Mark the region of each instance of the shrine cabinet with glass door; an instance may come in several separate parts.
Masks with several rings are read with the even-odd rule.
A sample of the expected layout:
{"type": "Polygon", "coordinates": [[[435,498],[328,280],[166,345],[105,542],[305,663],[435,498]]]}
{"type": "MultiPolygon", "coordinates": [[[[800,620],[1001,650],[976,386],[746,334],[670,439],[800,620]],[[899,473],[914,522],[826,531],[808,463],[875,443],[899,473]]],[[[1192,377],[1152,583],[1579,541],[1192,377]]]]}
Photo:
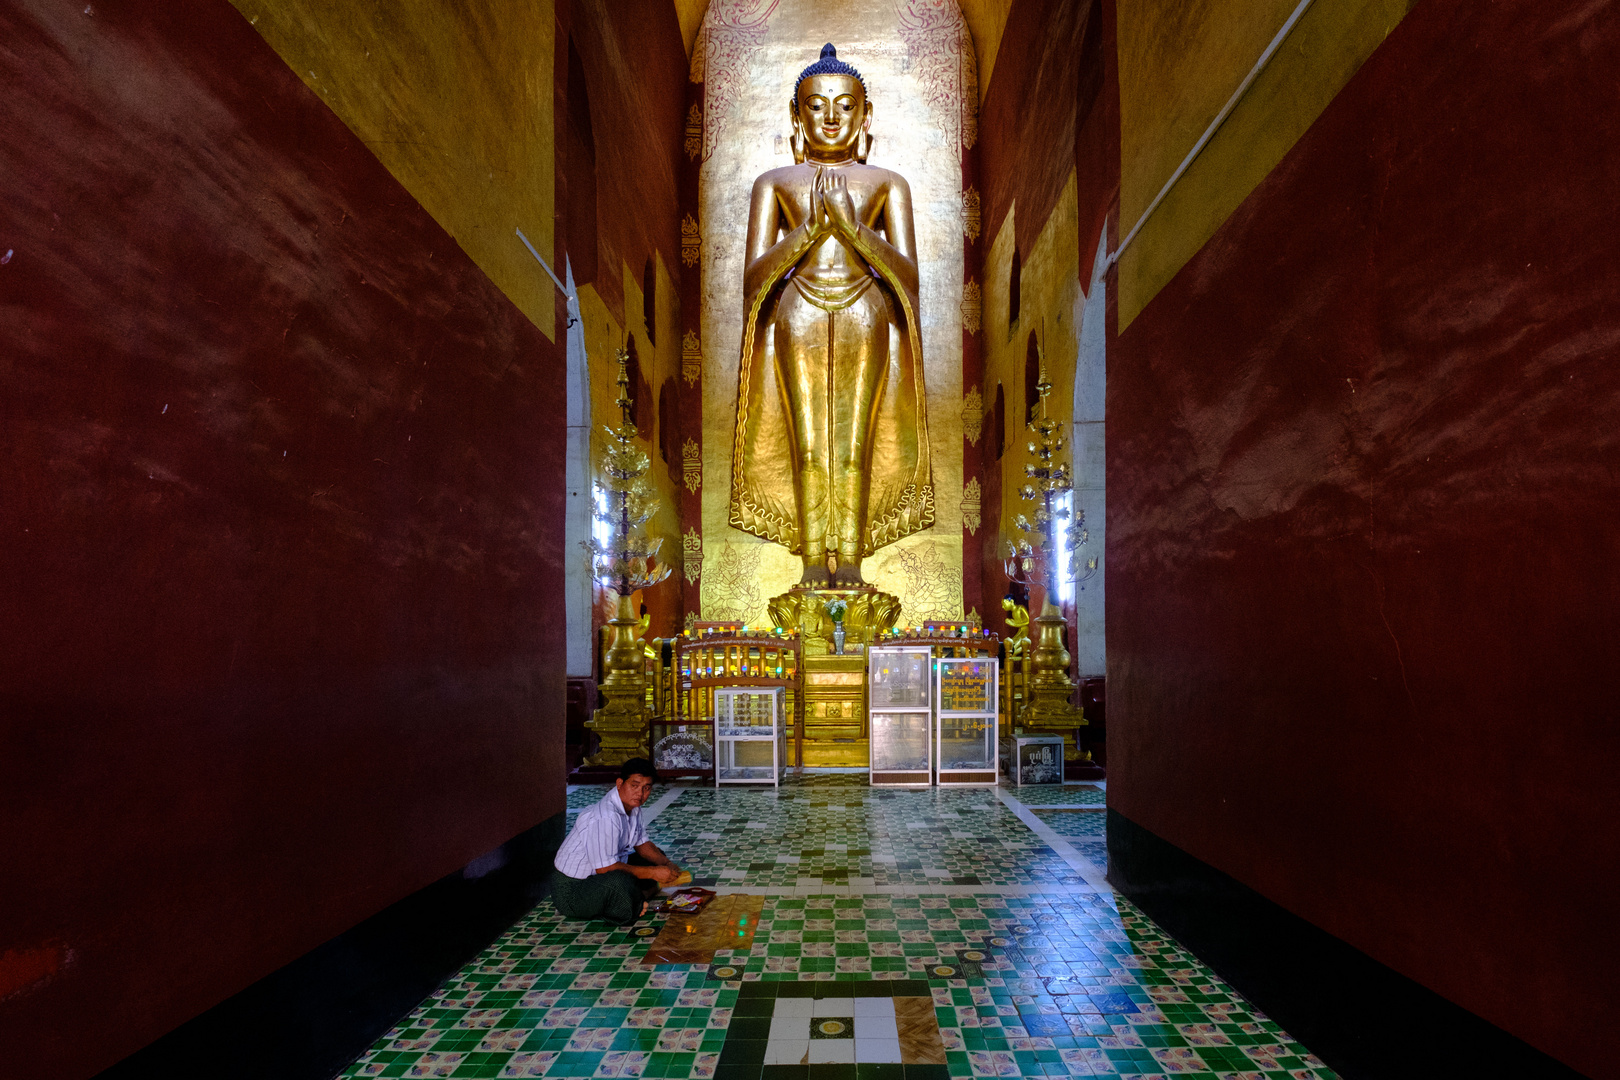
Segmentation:
{"type": "Polygon", "coordinates": [[[868,651],[868,683],[870,784],[875,785],[924,787],[931,785],[932,707],[932,651],[926,647],[871,647],[868,651]]]}
{"type": "Polygon", "coordinates": [[[786,763],[785,689],[779,687],[744,687],[715,689],[715,784],[767,783],[779,787],[781,772],[786,763]]]}
{"type": "Polygon", "coordinates": [[[941,658],[936,661],[936,774],[939,785],[995,785],[998,778],[997,710],[998,706],[998,664],[994,658],[941,658]]]}

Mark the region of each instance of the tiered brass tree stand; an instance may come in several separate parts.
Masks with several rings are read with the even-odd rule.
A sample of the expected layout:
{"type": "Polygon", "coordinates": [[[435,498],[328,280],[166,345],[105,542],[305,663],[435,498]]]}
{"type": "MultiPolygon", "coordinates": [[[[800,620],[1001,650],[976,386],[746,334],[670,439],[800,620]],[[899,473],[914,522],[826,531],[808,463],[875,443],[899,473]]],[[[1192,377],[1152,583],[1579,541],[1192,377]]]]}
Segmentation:
{"type": "Polygon", "coordinates": [[[585,767],[615,768],[631,758],[648,756],[648,719],[645,706],[647,685],[644,646],[636,636],[639,626],[630,595],[619,595],[615,616],[608,624],[612,631],[612,640],[604,658],[605,677],[598,690],[606,703],[593,714],[586,727],[597,734],[600,740],[598,752],[584,759],[585,767]]]}
{"type": "Polygon", "coordinates": [[[805,696],[804,724],[798,763],[805,766],[863,767],[869,763],[866,700],[866,655],[852,646],[867,646],[882,633],[892,628],[901,611],[898,598],[870,587],[813,589],[799,586],[769,601],[768,610],[775,626],[797,630],[803,637],[804,692],[805,696]],[[841,600],[845,606],[843,621],[845,654],[833,653],[834,622],[826,605],[841,600]]]}

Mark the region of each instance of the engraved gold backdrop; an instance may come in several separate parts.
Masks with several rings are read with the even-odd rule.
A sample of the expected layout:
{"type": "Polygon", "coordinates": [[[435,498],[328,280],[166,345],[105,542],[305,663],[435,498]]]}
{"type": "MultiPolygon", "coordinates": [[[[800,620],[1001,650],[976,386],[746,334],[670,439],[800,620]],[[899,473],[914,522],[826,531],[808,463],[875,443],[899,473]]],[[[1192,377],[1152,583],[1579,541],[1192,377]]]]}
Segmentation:
{"type": "Polygon", "coordinates": [[[877,551],[862,564],[867,581],[902,600],[902,622],[962,617],[962,293],[963,287],[962,150],[973,142],[977,93],[972,45],[955,0],[715,0],[709,7],[693,52],[692,81],[704,83],[698,235],[701,239],[703,442],[701,617],[763,624],[768,600],[798,581],[803,564],[785,548],[737,530],[727,522],[742,315],[743,259],[750,190],[760,172],[792,163],[788,110],[795,78],[827,42],[863,73],[874,108],[870,162],[904,175],[913,193],[919,260],[923,355],[936,512],[935,526],[877,551]]]}

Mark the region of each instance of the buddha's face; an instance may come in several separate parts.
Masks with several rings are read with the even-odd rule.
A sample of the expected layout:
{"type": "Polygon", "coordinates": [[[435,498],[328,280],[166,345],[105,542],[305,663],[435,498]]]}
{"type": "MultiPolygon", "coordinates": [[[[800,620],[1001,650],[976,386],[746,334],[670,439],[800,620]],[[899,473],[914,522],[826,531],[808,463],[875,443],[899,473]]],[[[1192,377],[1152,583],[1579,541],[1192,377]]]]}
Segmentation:
{"type": "Polygon", "coordinates": [[[815,160],[834,161],[851,157],[863,127],[869,122],[870,108],[860,81],[846,75],[822,74],[804,79],[798,86],[795,101],[796,120],[803,134],[807,156],[815,160]]]}

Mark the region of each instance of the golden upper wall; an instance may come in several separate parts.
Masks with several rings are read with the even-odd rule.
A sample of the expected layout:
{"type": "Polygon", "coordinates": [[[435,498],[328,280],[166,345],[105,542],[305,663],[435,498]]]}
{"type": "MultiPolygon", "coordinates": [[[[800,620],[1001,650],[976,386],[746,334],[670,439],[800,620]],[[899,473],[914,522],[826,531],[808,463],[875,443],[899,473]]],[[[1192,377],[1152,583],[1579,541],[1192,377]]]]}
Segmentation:
{"type": "MultiPolygon", "coordinates": [[[[1199,249],[1307,130],[1374,49],[1400,21],[1416,0],[1316,0],[1215,136],[1155,212],[1119,261],[1118,327],[1120,332],[1199,249]]],[[[1127,234],[1253,66],[1295,7],[1298,0],[1147,0],[1117,6],[1121,144],[1120,233],[1127,234]]]]}
{"type": "Polygon", "coordinates": [[[553,257],[555,132],[553,118],[554,0],[506,0],[474,5],[443,4],[437,0],[399,0],[384,6],[352,0],[233,0],[234,5],[309,87],[315,91],[518,308],[547,336],[556,339],[554,286],[513,233],[519,227],[548,261],[553,257]]]}

